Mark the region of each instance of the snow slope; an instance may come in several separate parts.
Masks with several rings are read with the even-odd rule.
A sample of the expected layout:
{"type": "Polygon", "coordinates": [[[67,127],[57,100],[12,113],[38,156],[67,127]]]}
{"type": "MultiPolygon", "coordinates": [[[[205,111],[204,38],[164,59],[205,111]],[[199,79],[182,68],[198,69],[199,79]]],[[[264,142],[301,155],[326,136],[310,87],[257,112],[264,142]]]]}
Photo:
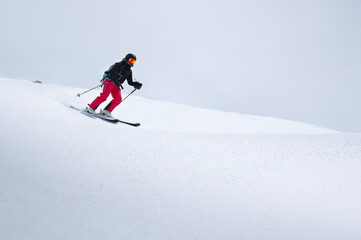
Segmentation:
{"type": "Polygon", "coordinates": [[[114,111],[114,115],[125,120],[142,122],[141,128],[134,128],[124,125],[113,125],[98,119],[93,119],[67,107],[71,105],[82,107],[100,92],[92,92],[79,98],[74,97],[77,93],[85,90],[4,79],[0,79],[0,105],[3,110],[0,122],[0,239],[183,239],[361,239],[360,225],[361,221],[361,134],[345,134],[311,125],[278,119],[209,110],[150,100],[134,96],[130,97],[114,111]]]}

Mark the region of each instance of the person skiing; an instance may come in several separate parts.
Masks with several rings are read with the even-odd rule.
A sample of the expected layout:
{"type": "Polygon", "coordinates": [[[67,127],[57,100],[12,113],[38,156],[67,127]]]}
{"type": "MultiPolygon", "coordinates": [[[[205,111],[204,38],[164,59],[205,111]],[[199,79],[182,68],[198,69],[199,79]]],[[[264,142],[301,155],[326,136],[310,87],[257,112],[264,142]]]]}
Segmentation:
{"type": "Polygon", "coordinates": [[[102,80],[103,82],[103,89],[99,96],[90,104],[86,107],[85,111],[91,114],[94,114],[97,107],[107,99],[110,94],[112,94],[113,99],[104,109],[101,113],[106,116],[112,118],[111,112],[120,104],[122,100],[121,91],[120,86],[123,90],[122,84],[127,80],[128,84],[138,90],[142,88],[142,83],[133,80],[131,67],[133,67],[136,61],[136,57],[133,53],[129,53],[121,61],[116,63],[109,68],[105,73],[102,80]]]}

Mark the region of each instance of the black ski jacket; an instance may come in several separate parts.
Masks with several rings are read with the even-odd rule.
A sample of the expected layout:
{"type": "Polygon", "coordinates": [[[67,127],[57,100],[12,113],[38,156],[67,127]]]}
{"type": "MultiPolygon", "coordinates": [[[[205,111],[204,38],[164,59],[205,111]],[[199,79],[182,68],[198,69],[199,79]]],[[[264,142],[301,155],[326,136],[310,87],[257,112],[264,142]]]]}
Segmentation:
{"type": "Polygon", "coordinates": [[[120,61],[122,62],[118,62],[113,65],[109,70],[105,72],[105,78],[109,78],[116,86],[119,86],[124,83],[125,80],[127,80],[128,84],[132,86],[136,87],[138,83],[134,81],[133,82],[132,71],[129,64],[124,60],[120,61]]]}

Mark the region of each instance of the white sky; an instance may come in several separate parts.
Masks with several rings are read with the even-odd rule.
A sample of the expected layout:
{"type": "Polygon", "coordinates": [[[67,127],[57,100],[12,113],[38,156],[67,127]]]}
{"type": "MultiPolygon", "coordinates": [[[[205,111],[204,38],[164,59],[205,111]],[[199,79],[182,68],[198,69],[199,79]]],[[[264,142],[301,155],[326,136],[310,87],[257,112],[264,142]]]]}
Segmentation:
{"type": "Polygon", "coordinates": [[[133,70],[135,78],[145,85],[137,94],[148,98],[174,102],[201,107],[276,117],[306,122],[347,132],[361,132],[361,2],[349,0],[300,0],[292,1],[242,0],[174,1],[158,0],[122,1],[110,0],[94,1],[58,0],[54,1],[44,0],[0,0],[0,77],[39,80],[50,83],[88,88],[96,86],[104,71],[113,63],[122,59],[127,52],[134,52],[139,60],[133,70]]]}

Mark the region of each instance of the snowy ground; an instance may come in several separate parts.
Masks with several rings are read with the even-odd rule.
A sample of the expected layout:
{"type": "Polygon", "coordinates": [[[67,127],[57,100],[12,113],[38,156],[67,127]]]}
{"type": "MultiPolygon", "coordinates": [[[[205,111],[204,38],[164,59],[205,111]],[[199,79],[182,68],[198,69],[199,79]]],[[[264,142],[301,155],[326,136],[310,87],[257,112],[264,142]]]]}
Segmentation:
{"type": "Polygon", "coordinates": [[[361,134],[345,134],[311,125],[278,119],[201,109],[151,100],[133,96],[128,99],[114,111],[114,115],[125,120],[142,122],[141,128],[110,124],[98,119],[92,119],[68,108],[68,104],[82,107],[97,95],[99,90],[76,99],[75,94],[86,90],[4,79],[0,79],[0,106],[3,111],[0,123],[0,239],[32,240],[95,239],[233,239],[361,239],[361,134]]]}

